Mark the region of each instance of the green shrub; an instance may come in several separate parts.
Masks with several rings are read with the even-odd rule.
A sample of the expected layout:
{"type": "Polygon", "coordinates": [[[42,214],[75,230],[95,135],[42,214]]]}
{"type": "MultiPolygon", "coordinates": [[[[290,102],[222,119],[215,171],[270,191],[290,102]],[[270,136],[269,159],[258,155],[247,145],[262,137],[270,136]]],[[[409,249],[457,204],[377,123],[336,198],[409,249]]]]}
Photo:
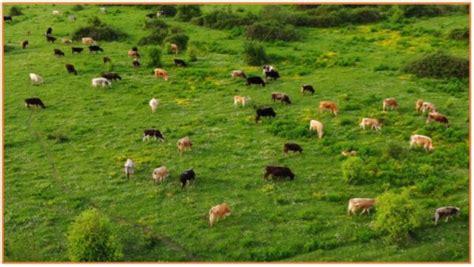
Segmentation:
{"type": "Polygon", "coordinates": [[[453,8],[447,5],[400,5],[401,9],[403,10],[404,16],[408,18],[417,17],[432,17],[437,16],[444,15],[456,10],[457,8],[453,8]]]}
{"type": "Polygon", "coordinates": [[[403,146],[398,143],[393,142],[389,142],[387,146],[385,151],[386,155],[392,158],[397,159],[403,158],[403,155],[404,157],[406,151],[403,146]]]}
{"type": "Polygon", "coordinates": [[[138,43],[140,45],[158,45],[162,44],[164,40],[167,36],[168,32],[167,30],[159,29],[155,29],[147,36],[141,38],[138,43]]]}
{"type": "Polygon", "coordinates": [[[464,40],[468,41],[469,39],[469,29],[467,28],[457,28],[452,30],[451,30],[449,34],[449,38],[451,39],[458,40],[464,40]]]}
{"type": "MultiPolygon", "coordinates": [[[[173,43],[177,45],[180,51],[183,51],[187,49],[187,46],[189,39],[188,35],[187,35],[183,33],[177,33],[169,36],[164,40],[169,43],[173,43]]],[[[169,48],[171,47],[169,46],[168,46],[169,48]]]]}
{"type": "Polygon", "coordinates": [[[245,62],[249,65],[255,66],[259,66],[269,62],[269,59],[265,52],[263,45],[257,42],[248,42],[244,43],[244,58],[245,62]]]}
{"type": "Polygon", "coordinates": [[[23,14],[20,7],[16,6],[12,6],[9,11],[9,16],[18,16],[23,15],[23,14]]]}
{"type": "Polygon", "coordinates": [[[164,12],[164,16],[169,17],[174,17],[176,15],[177,11],[176,5],[157,5],[157,10],[164,12]]]}
{"type": "Polygon", "coordinates": [[[358,184],[362,183],[367,179],[366,176],[367,175],[364,167],[365,165],[363,161],[358,157],[350,157],[342,163],[342,172],[343,178],[346,183],[354,184],[358,184]]]}
{"type": "Polygon", "coordinates": [[[250,25],[251,24],[258,19],[256,15],[251,13],[241,14],[236,13],[229,9],[223,9],[221,10],[214,10],[202,16],[197,18],[193,18],[192,22],[197,25],[203,26],[216,29],[231,29],[235,27],[250,25]]]}
{"type": "Polygon", "coordinates": [[[78,4],[74,5],[71,9],[73,11],[80,11],[84,9],[83,5],[78,4]]]}
{"type": "Polygon", "coordinates": [[[194,46],[190,46],[187,50],[187,54],[188,60],[189,62],[193,62],[197,61],[197,50],[194,46]]]}
{"type": "Polygon", "coordinates": [[[74,262],[104,262],[117,261],[121,259],[123,255],[122,251],[122,247],[118,238],[109,219],[94,209],[90,209],[83,212],[78,216],[69,228],[68,233],[68,245],[69,259],[74,262]]]}
{"type": "Polygon", "coordinates": [[[161,29],[167,29],[168,27],[168,26],[163,20],[159,19],[155,19],[151,20],[146,20],[145,22],[144,29],[150,29],[154,30],[161,29]]]}
{"type": "Polygon", "coordinates": [[[148,53],[149,54],[149,58],[148,67],[160,67],[162,66],[161,59],[161,50],[157,48],[154,47],[150,49],[148,53]]]}
{"type": "Polygon", "coordinates": [[[3,47],[4,54],[5,53],[7,53],[12,51],[16,48],[12,45],[5,44],[3,47]]]}
{"type": "Polygon", "coordinates": [[[271,133],[276,136],[282,137],[290,139],[295,139],[307,137],[311,137],[312,136],[311,132],[307,129],[306,125],[302,125],[297,123],[293,121],[273,120],[271,126],[268,130],[271,133]]]}
{"type": "Polygon", "coordinates": [[[385,235],[386,240],[393,243],[397,243],[408,240],[409,233],[421,225],[421,213],[419,205],[412,200],[408,190],[404,189],[401,193],[387,192],[378,197],[376,207],[377,205],[377,210],[373,224],[374,229],[381,234],[385,235]]]}
{"type": "Polygon", "coordinates": [[[301,36],[294,26],[290,25],[285,25],[281,23],[274,21],[266,21],[264,22],[257,22],[251,25],[247,26],[245,36],[249,39],[265,41],[281,40],[286,41],[291,41],[300,40],[301,36]]]}
{"type": "Polygon", "coordinates": [[[112,41],[121,40],[129,36],[120,30],[114,28],[109,26],[104,23],[97,17],[93,17],[93,18],[89,20],[89,26],[85,26],[73,31],[72,35],[72,39],[78,41],[84,37],[91,37],[95,40],[112,41]]]}
{"type": "Polygon", "coordinates": [[[177,9],[177,11],[176,18],[181,21],[187,22],[189,21],[194,17],[199,17],[201,14],[200,6],[198,5],[179,5],[177,9]]]}
{"type": "Polygon", "coordinates": [[[444,78],[454,77],[459,78],[467,78],[469,75],[469,60],[452,56],[447,54],[443,52],[437,52],[425,55],[406,64],[402,70],[407,73],[414,74],[419,77],[444,78]]]}

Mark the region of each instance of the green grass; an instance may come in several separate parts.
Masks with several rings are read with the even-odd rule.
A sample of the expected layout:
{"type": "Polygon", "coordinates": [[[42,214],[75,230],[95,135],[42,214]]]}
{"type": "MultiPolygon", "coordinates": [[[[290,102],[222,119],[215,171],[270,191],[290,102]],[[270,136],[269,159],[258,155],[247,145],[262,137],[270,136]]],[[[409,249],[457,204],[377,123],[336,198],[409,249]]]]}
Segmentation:
{"type": "MultiPolygon", "coordinates": [[[[175,55],[163,54],[162,61],[171,78],[167,82],[153,77],[151,68],[134,69],[126,52],[148,32],[142,28],[147,10],[124,6],[109,6],[107,15],[99,14],[99,6],[86,6],[83,11],[71,12],[72,5],[44,5],[22,6],[23,16],[14,18],[14,24],[5,24],[4,41],[16,47],[4,57],[5,239],[6,261],[68,261],[66,235],[68,226],[81,211],[94,206],[112,219],[122,233],[125,261],[461,261],[469,260],[468,239],[468,164],[469,108],[468,83],[420,79],[401,73],[397,70],[415,56],[440,49],[467,59],[469,52],[467,43],[446,38],[452,28],[469,27],[468,15],[459,15],[421,19],[404,26],[440,31],[435,35],[426,30],[412,34],[386,29],[380,24],[323,29],[301,28],[305,36],[303,41],[266,43],[266,52],[272,56],[282,78],[263,87],[247,87],[243,80],[231,80],[230,71],[243,68],[247,74],[261,75],[261,67],[247,67],[241,54],[245,39],[231,36],[231,31],[218,31],[166,18],[166,23],[182,27],[198,51],[198,60],[186,68],[175,68],[172,63],[175,55]],[[352,197],[375,197],[387,190],[407,186],[419,187],[426,180],[432,188],[418,193],[416,201],[426,210],[426,220],[421,228],[416,230],[417,238],[400,247],[387,244],[370,227],[373,216],[347,217],[346,211],[347,200],[352,197]],[[89,54],[71,55],[69,45],[46,43],[43,33],[50,25],[56,37],[68,36],[95,14],[108,25],[124,30],[130,37],[124,42],[99,42],[106,52],[97,55],[89,54]],[[342,180],[340,151],[350,147],[361,151],[364,161],[375,164],[379,171],[369,184],[347,185],[342,180]],[[414,111],[415,101],[420,98],[432,102],[449,118],[451,127],[425,124],[425,117],[414,111]],[[278,116],[255,125],[253,107],[237,108],[232,105],[234,95],[250,96],[253,104],[273,106],[278,116]],[[114,82],[111,89],[91,88],[91,80],[107,69],[102,63],[102,55],[110,56],[123,81],[114,82]],[[265,182],[262,178],[264,167],[270,164],[287,165],[297,175],[293,182],[265,182]],[[461,208],[462,216],[434,227],[430,221],[435,207],[454,205],[461,208]],[[420,150],[408,150],[409,137],[413,132],[432,136],[436,150],[428,155],[420,150]],[[207,213],[211,207],[224,201],[230,204],[233,214],[210,229],[207,223],[207,213]],[[362,117],[384,118],[385,124],[381,133],[360,130],[357,125],[362,117]],[[325,137],[319,141],[315,135],[292,129],[308,129],[310,119],[319,119],[325,126],[325,137]],[[160,129],[165,134],[166,142],[141,142],[143,130],[152,127],[160,129]],[[180,190],[179,173],[193,166],[197,176],[194,186],[180,190]],[[169,167],[171,177],[162,185],[153,185],[152,170],[161,165],[169,167]],[[321,100],[330,100],[339,104],[339,115],[335,118],[328,113],[318,113],[317,106],[321,100]],[[282,151],[284,142],[297,142],[305,149],[302,155],[285,156],[282,151]],[[27,110],[22,101],[29,97],[40,97],[47,106],[46,110],[27,110]],[[290,107],[272,102],[269,94],[274,91],[287,92],[293,103],[290,107]],[[180,156],[175,141],[187,135],[193,142],[193,151],[180,156]],[[400,105],[399,111],[382,113],[382,99],[395,96],[400,105]],[[384,155],[390,142],[404,147],[404,156],[397,160],[384,155]],[[128,157],[136,162],[136,173],[128,182],[123,175],[123,164],[128,157]],[[316,90],[315,96],[302,96],[298,90],[303,83],[312,83],[316,90]],[[46,80],[44,85],[32,86],[28,78],[30,71],[39,74],[46,80]],[[51,10],[69,11],[79,19],[70,23],[65,15],[58,18],[51,15],[51,10]],[[151,113],[148,102],[153,96],[161,100],[157,113],[151,113]],[[78,76],[68,75],[64,66],[67,62],[73,64],[79,72],[78,76]],[[59,48],[66,52],[65,58],[55,58],[52,48],[59,48]],[[30,48],[22,50],[19,42],[29,39],[30,48]],[[374,71],[380,65],[387,65],[389,69],[374,71]],[[451,86],[457,87],[455,91],[444,90],[451,86]],[[276,124],[290,124],[286,129],[276,124]]],[[[256,13],[262,6],[248,5],[243,8],[256,13]]],[[[148,47],[140,46],[140,50],[145,63],[148,47]]],[[[216,7],[208,5],[203,8],[204,12],[216,7]]]]}

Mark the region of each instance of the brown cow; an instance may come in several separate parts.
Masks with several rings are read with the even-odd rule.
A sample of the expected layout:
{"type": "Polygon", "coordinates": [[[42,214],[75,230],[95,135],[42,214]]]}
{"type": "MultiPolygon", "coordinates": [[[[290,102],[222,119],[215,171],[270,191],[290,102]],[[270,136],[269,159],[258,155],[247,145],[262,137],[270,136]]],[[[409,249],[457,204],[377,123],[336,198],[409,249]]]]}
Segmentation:
{"type": "Polygon", "coordinates": [[[244,71],[242,70],[235,70],[231,72],[231,76],[232,78],[236,78],[240,77],[245,79],[246,77],[246,75],[244,71]]]}
{"type": "Polygon", "coordinates": [[[175,52],[173,53],[178,54],[179,50],[177,44],[173,43],[172,44],[171,42],[170,47],[171,52],[175,52]]]}
{"type": "Polygon", "coordinates": [[[395,98],[387,98],[383,100],[383,111],[385,111],[389,108],[393,110],[398,108],[398,104],[395,98]]]}
{"type": "Polygon", "coordinates": [[[351,151],[343,151],[342,150],[341,155],[346,157],[353,156],[357,156],[358,152],[353,150],[349,150],[351,151]]]}
{"type": "Polygon", "coordinates": [[[436,209],[435,214],[433,218],[434,224],[437,225],[439,219],[444,217],[446,218],[445,222],[448,222],[449,218],[453,216],[459,216],[460,214],[460,209],[456,207],[450,207],[452,206],[448,207],[443,207],[436,209]]]}
{"type": "Polygon", "coordinates": [[[367,126],[369,126],[372,128],[370,129],[381,130],[381,125],[382,125],[377,119],[369,118],[364,118],[360,121],[362,122],[358,125],[365,130],[366,125],[367,126]]]}
{"type": "Polygon", "coordinates": [[[154,68],[154,73],[155,77],[160,78],[158,77],[163,77],[164,80],[167,81],[169,77],[168,74],[168,72],[163,69],[157,68],[155,70],[154,68]]]}
{"type": "Polygon", "coordinates": [[[178,151],[179,151],[181,155],[184,151],[188,150],[192,150],[192,143],[188,136],[180,139],[177,142],[178,151]]]}
{"type": "Polygon", "coordinates": [[[236,107],[239,103],[240,104],[244,107],[246,104],[248,100],[249,100],[251,99],[246,97],[240,96],[234,96],[234,105],[236,105],[236,107]]]}
{"type": "Polygon", "coordinates": [[[348,212],[347,210],[348,215],[350,215],[355,214],[357,210],[362,209],[362,210],[361,214],[365,213],[370,214],[370,209],[374,206],[375,202],[375,199],[367,198],[353,198],[349,200],[348,207],[348,212]]]}
{"type": "Polygon", "coordinates": [[[152,177],[155,182],[156,183],[164,181],[165,178],[169,176],[169,172],[167,168],[165,166],[161,166],[161,167],[154,169],[153,174],[152,172],[152,177]]]}
{"type": "Polygon", "coordinates": [[[426,123],[430,123],[431,121],[435,121],[445,125],[446,129],[447,128],[449,127],[449,123],[447,117],[439,113],[435,112],[430,112],[428,115],[428,117],[426,123]]]}
{"type": "Polygon", "coordinates": [[[225,218],[227,216],[231,215],[231,211],[228,204],[226,203],[222,203],[211,208],[209,212],[209,226],[212,227],[215,222],[219,219],[221,218],[225,218]]]}
{"type": "Polygon", "coordinates": [[[83,38],[82,39],[82,43],[85,45],[95,45],[96,43],[92,37],[85,37],[83,38]]]}
{"type": "Polygon", "coordinates": [[[320,112],[324,110],[328,110],[332,112],[333,114],[333,115],[337,116],[337,107],[335,103],[334,102],[326,101],[321,101],[319,105],[319,110],[320,112]]]}
{"type": "Polygon", "coordinates": [[[412,135],[410,139],[410,147],[412,147],[414,145],[422,145],[425,150],[430,151],[434,149],[431,138],[427,137],[427,136],[415,134],[416,135],[412,135]]]}
{"type": "Polygon", "coordinates": [[[291,101],[288,95],[284,93],[276,92],[272,92],[272,97],[273,103],[275,100],[279,100],[281,103],[290,104],[291,104],[291,101]]]}

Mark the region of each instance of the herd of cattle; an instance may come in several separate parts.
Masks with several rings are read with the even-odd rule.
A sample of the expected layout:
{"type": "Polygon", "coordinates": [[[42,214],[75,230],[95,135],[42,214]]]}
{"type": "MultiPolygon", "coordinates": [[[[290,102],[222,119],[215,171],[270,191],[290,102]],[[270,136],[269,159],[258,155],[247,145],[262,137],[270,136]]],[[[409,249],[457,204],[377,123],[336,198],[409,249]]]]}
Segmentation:
{"type": "MultiPolygon", "coordinates": [[[[246,85],[256,84],[265,87],[269,80],[275,81],[280,78],[280,74],[273,66],[263,65],[263,72],[264,78],[257,76],[248,77],[243,70],[233,70],[230,77],[246,79],[246,85]]],[[[433,104],[420,99],[415,102],[415,109],[419,112],[428,112],[426,123],[438,122],[448,127],[448,119],[437,111],[433,104]]],[[[362,210],[361,214],[370,213],[370,209],[375,205],[377,199],[367,198],[351,198],[348,204],[348,215],[354,214],[358,210],[362,210]]],[[[266,166],[263,179],[283,177],[287,177],[293,180],[296,176],[287,166],[266,166]]],[[[209,212],[209,225],[212,226],[219,218],[223,218],[231,214],[230,207],[226,202],[211,208],[209,212]]],[[[92,79],[92,87],[111,87],[113,81],[122,79],[116,72],[105,72],[99,77],[92,79]]],[[[431,137],[415,134],[410,137],[409,146],[422,146],[427,152],[434,149],[431,137]]],[[[459,215],[460,209],[456,207],[444,207],[436,209],[433,219],[436,225],[440,218],[446,218],[446,222],[451,216],[459,215]]],[[[364,129],[369,126],[372,130],[380,131],[383,125],[377,118],[362,118],[359,126],[364,129]]],[[[152,179],[157,183],[161,183],[170,175],[166,166],[161,166],[152,171],[152,179]]],[[[278,114],[270,107],[258,107],[256,111],[255,123],[258,123],[262,117],[274,117],[278,114]]],[[[338,109],[336,103],[329,101],[320,101],[319,106],[320,112],[327,110],[334,116],[338,116],[338,109]]],[[[85,37],[81,40],[84,45],[88,45],[89,53],[105,52],[103,48],[97,45],[96,41],[90,37],[85,37]]],[[[146,129],[143,134],[143,142],[151,138],[162,141],[166,140],[163,135],[158,129],[146,129]]],[[[184,189],[187,184],[195,179],[196,175],[193,169],[189,169],[180,174],[181,189],[184,189]]],[[[324,137],[324,124],[315,119],[309,121],[309,131],[315,131],[320,139],[324,137]]],[[[288,94],[281,92],[272,92],[271,97],[272,101],[278,101],[289,106],[292,103],[288,94]]],[[[192,148],[192,142],[187,136],[178,140],[176,144],[180,154],[192,148]]],[[[381,107],[383,111],[397,109],[399,105],[395,98],[385,98],[381,107]]],[[[42,108],[46,108],[42,100],[36,97],[24,99],[25,106],[28,108],[34,106],[42,108]]],[[[295,143],[285,143],[283,149],[284,153],[293,152],[303,153],[302,147],[295,143]]],[[[127,52],[129,57],[133,58],[132,64],[135,68],[140,66],[138,48],[134,47],[127,52]]],[[[124,166],[127,178],[134,174],[135,165],[131,159],[127,159],[124,166]]],[[[169,78],[167,70],[157,68],[152,72],[156,78],[163,78],[166,82],[169,78]]],[[[44,83],[44,79],[36,73],[30,73],[29,77],[33,85],[39,85],[44,83]]],[[[251,97],[234,96],[234,105],[240,105],[245,106],[251,97]]],[[[309,84],[305,84],[301,86],[301,94],[315,94],[315,88],[309,84]]],[[[47,43],[53,43],[58,39],[52,35],[52,29],[50,26],[45,33],[47,43]]],[[[160,102],[154,97],[149,103],[152,112],[156,112],[160,102]]],[[[68,74],[78,75],[77,69],[71,64],[65,64],[68,74]]],[[[186,67],[188,66],[182,59],[174,59],[175,66],[186,67]]],[[[341,151],[342,156],[357,156],[357,151],[341,151]]],[[[71,47],[72,54],[79,54],[85,49],[82,47],[71,47]]],[[[54,48],[54,55],[62,58],[66,54],[60,49],[54,48]]],[[[179,53],[179,47],[175,44],[171,44],[171,52],[179,53]]],[[[25,40],[20,43],[23,49],[29,48],[29,40],[25,40]]],[[[74,42],[65,36],[62,40],[64,44],[68,45],[74,42]]],[[[104,64],[111,62],[110,58],[106,56],[103,59],[104,64]]],[[[4,21],[11,21],[12,17],[4,16],[4,21]]],[[[59,11],[53,11],[54,16],[60,15],[59,11]]],[[[101,13],[106,13],[106,8],[101,8],[101,13]]],[[[156,16],[162,15],[159,11],[156,16]]],[[[147,17],[152,17],[149,13],[147,17]]]]}

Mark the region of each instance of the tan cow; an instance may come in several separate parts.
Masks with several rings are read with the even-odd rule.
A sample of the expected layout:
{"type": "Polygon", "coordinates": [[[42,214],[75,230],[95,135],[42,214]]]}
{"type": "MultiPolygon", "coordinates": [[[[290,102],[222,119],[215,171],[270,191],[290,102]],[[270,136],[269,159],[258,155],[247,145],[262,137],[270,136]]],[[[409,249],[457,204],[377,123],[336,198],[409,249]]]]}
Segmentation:
{"type": "Polygon", "coordinates": [[[449,126],[449,122],[446,116],[443,115],[439,113],[435,112],[430,112],[428,115],[428,117],[426,123],[429,123],[433,121],[438,122],[445,125],[446,128],[450,127],[449,126]]]}
{"type": "Polygon", "coordinates": [[[166,82],[168,80],[169,76],[168,77],[168,72],[163,69],[157,68],[155,70],[154,68],[154,73],[155,77],[160,78],[158,77],[162,77],[166,82]]]}
{"type": "Polygon", "coordinates": [[[140,57],[138,51],[130,50],[129,49],[128,54],[129,57],[138,58],[140,57]]]}
{"type": "Polygon", "coordinates": [[[95,40],[91,37],[85,37],[81,39],[83,44],[86,45],[94,45],[96,44],[95,40]]]}
{"type": "Polygon", "coordinates": [[[192,143],[188,136],[180,139],[177,142],[178,151],[179,151],[181,155],[184,151],[188,150],[192,150],[192,143]]]}
{"type": "Polygon", "coordinates": [[[53,10],[52,13],[53,16],[59,16],[60,15],[60,11],[56,10],[53,10]]]}
{"type": "Polygon", "coordinates": [[[353,198],[349,200],[347,213],[350,215],[355,214],[357,210],[363,209],[362,210],[361,214],[365,213],[370,214],[370,209],[374,206],[375,202],[375,199],[367,198],[353,198]]]}
{"type": "Polygon", "coordinates": [[[366,125],[367,126],[369,126],[372,128],[370,129],[381,130],[381,129],[382,124],[376,119],[370,118],[364,118],[360,121],[362,122],[358,125],[365,130],[366,125]]]}
{"type": "Polygon", "coordinates": [[[321,101],[319,105],[319,111],[321,112],[323,110],[330,110],[336,117],[337,115],[337,107],[335,103],[334,102],[326,101],[321,101]]]}
{"type": "Polygon", "coordinates": [[[231,77],[234,78],[243,77],[241,78],[246,78],[246,75],[244,71],[242,70],[233,70],[231,73],[231,77]]]}
{"type": "Polygon", "coordinates": [[[430,112],[436,112],[436,108],[435,108],[434,104],[427,102],[423,102],[423,104],[421,110],[423,113],[427,111],[430,112]]]}
{"type": "Polygon", "coordinates": [[[423,105],[423,101],[424,102],[422,99],[418,99],[416,102],[416,103],[415,107],[416,111],[420,112],[423,105]]]}
{"type": "Polygon", "coordinates": [[[63,45],[64,44],[72,44],[72,40],[69,38],[66,37],[62,38],[63,45]]]}
{"type": "Polygon", "coordinates": [[[211,208],[209,212],[209,226],[212,227],[215,222],[219,219],[221,218],[225,218],[227,216],[231,215],[231,211],[228,204],[226,203],[222,203],[211,208]]]}
{"type": "Polygon", "coordinates": [[[311,120],[310,123],[310,128],[309,126],[310,131],[316,131],[318,133],[318,137],[321,139],[324,133],[323,128],[324,128],[322,123],[316,120],[311,120]]]}
{"type": "Polygon", "coordinates": [[[389,108],[393,110],[398,108],[398,104],[395,98],[387,98],[383,100],[383,111],[385,111],[389,108]]]}
{"type": "Polygon", "coordinates": [[[155,112],[156,111],[159,104],[159,100],[155,98],[153,98],[149,101],[149,105],[151,108],[152,112],[155,112]]]}
{"type": "Polygon", "coordinates": [[[343,151],[342,150],[341,155],[346,157],[353,156],[357,156],[358,152],[353,150],[349,150],[351,151],[343,151]]]}
{"type": "Polygon", "coordinates": [[[413,147],[414,145],[423,146],[424,149],[428,151],[430,151],[434,149],[433,145],[432,144],[432,139],[426,136],[422,135],[414,134],[416,135],[412,135],[410,139],[410,147],[413,147]]]}
{"type": "Polygon", "coordinates": [[[173,53],[178,54],[179,51],[178,46],[177,44],[173,43],[172,44],[171,42],[170,47],[171,52],[175,52],[173,53]]]}
{"type": "Polygon", "coordinates": [[[154,169],[154,170],[152,174],[152,178],[155,182],[156,183],[161,182],[165,181],[163,180],[169,176],[169,172],[167,168],[165,166],[161,166],[161,167],[154,169]]]}
{"type": "Polygon", "coordinates": [[[249,99],[251,98],[240,96],[234,96],[234,105],[236,105],[236,107],[239,103],[240,104],[244,107],[246,105],[247,101],[251,100],[249,99]]]}

